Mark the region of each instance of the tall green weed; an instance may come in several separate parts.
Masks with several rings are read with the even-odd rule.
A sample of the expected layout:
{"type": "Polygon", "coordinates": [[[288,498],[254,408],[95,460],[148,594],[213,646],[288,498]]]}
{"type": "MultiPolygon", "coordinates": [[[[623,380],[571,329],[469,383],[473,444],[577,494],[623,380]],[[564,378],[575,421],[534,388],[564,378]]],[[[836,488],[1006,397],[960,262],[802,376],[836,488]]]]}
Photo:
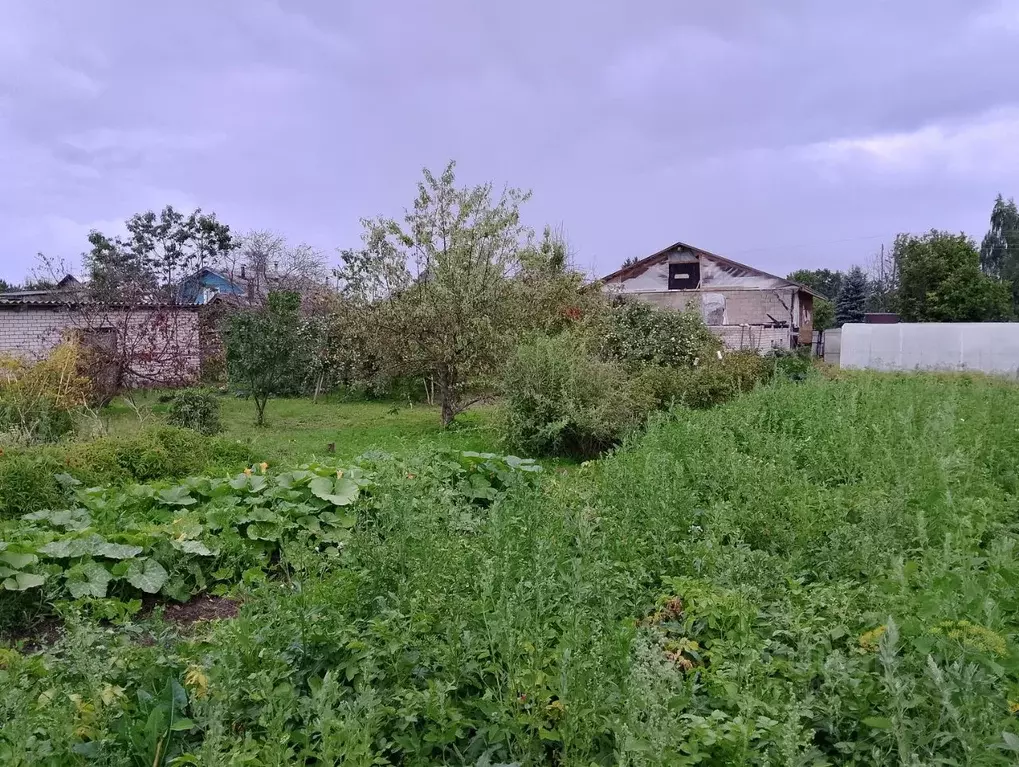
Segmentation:
{"type": "Polygon", "coordinates": [[[984,378],[855,375],[759,388],[721,407],[655,418],[645,435],[600,461],[548,476],[536,487],[509,486],[488,504],[467,498],[453,467],[403,469],[363,512],[339,557],[290,543],[279,555],[283,578],[248,580],[240,617],[181,637],[156,627],[156,644],[119,640],[89,624],[71,624],[67,639],[41,658],[17,652],[0,657],[0,760],[12,764],[70,763],[85,750],[108,764],[153,763],[161,732],[178,764],[469,764],[629,765],[1014,764],[1019,747],[1019,597],[1016,454],[1019,449],[1019,391],[1014,385],[984,378]],[[145,729],[167,721],[156,711],[178,711],[180,728],[145,729]]]}

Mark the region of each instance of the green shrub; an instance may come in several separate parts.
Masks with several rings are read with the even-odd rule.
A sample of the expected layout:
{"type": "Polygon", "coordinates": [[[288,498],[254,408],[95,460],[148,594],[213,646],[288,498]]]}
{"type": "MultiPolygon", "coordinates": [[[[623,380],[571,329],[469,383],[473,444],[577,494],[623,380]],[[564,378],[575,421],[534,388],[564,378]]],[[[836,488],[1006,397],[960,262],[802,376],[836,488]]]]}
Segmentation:
{"type": "Polygon", "coordinates": [[[10,356],[0,356],[0,447],[56,441],[71,432],[74,427],[74,414],[84,406],[89,395],[90,383],[79,371],[82,366],[82,355],[79,347],[72,343],[63,343],[54,348],[46,358],[34,363],[27,363],[22,359],[10,356]]]}
{"type": "Polygon", "coordinates": [[[774,376],[793,381],[803,381],[814,371],[813,363],[809,346],[802,346],[793,350],[781,349],[777,348],[770,351],[767,356],[773,364],[774,376]]]}
{"type": "Polygon", "coordinates": [[[599,353],[604,359],[621,362],[630,366],[661,365],[680,368],[693,366],[697,359],[703,360],[721,348],[720,340],[708,330],[700,315],[694,312],[658,309],[646,303],[618,297],[609,312],[592,329],[597,336],[599,353]]]}
{"type": "Polygon", "coordinates": [[[206,435],[213,435],[219,433],[222,429],[220,418],[220,401],[211,390],[196,388],[188,388],[176,392],[172,398],[167,416],[168,422],[172,425],[193,430],[206,435]]]}
{"type": "Polygon", "coordinates": [[[752,350],[718,353],[692,368],[646,367],[637,377],[636,384],[646,401],[650,401],[657,408],[666,409],[674,405],[682,405],[697,409],[711,407],[728,401],[740,394],[748,392],[771,378],[776,363],[752,350]]]}
{"type": "Polygon", "coordinates": [[[88,486],[111,485],[179,477],[222,469],[236,470],[257,459],[246,445],[221,438],[204,437],[193,431],[171,427],[160,427],[126,438],[102,438],[90,441],[38,446],[10,450],[0,456],[0,519],[49,507],[58,507],[66,498],[66,491],[60,480],[61,475],[67,475],[88,486]]]}
{"type": "Polygon", "coordinates": [[[506,401],[506,438],[511,445],[529,454],[591,457],[619,443],[628,432],[643,421],[650,404],[638,394],[621,364],[599,360],[588,351],[582,340],[570,334],[555,337],[538,337],[520,345],[506,367],[503,384],[506,401]]]}

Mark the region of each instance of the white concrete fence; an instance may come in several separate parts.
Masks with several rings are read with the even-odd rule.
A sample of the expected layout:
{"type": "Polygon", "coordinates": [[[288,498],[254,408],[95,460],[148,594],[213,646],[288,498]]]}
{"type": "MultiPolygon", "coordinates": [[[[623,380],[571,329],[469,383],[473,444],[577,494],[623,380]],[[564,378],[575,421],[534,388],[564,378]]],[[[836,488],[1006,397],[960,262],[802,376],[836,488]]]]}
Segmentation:
{"type": "Polygon", "coordinates": [[[967,370],[1019,377],[1019,323],[899,323],[895,324],[847,324],[842,327],[839,352],[841,368],[892,371],[931,370],[958,371],[967,370]]]}

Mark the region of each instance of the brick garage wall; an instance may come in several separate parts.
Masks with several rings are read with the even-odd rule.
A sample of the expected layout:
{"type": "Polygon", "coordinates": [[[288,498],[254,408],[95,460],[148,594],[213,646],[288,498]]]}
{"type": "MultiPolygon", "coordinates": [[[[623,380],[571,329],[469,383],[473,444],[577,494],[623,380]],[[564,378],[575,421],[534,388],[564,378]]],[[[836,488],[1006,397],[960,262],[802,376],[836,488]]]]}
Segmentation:
{"type": "Polygon", "coordinates": [[[723,290],[718,292],[725,296],[725,325],[741,325],[745,323],[754,323],[765,324],[779,322],[794,322],[799,320],[791,316],[793,292],[780,290],[723,290]]]}
{"type": "Polygon", "coordinates": [[[726,326],[709,326],[709,330],[721,339],[723,343],[727,348],[735,350],[746,349],[755,349],[765,353],[773,348],[790,349],[792,331],[788,328],[770,328],[750,325],[744,326],[724,325],[726,326]]]}
{"type": "Polygon", "coordinates": [[[718,289],[695,291],[659,291],[633,292],[625,294],[664,309],[681,310],[689,308],[701,311],[706,323],[712,325],[768,324],[800,320],[791,316],[794,290],[788,289],[718,289]]]}
{"type": "Polygon", "coordinates": [[[10,355],[30,362],[43,358],[64,339],[66,332],[74,327],[69,311],[65,308],[33,308],[12,307],[0,309],[0,355],[10,355]]]}
{"type": "Polygon", "coordinates": [[[0,308],[0,355],[9,355],[28,361],[34,361],[47,356],[52,349],[64,340],[95,329],[110,328],[129,359],[129,367],[134,373],[128,383],[140,386],[153,386],[191,382],[198,379],[201,356],[198,312],[192,309],[92,308],[81,311],[72,308],[21,305],[0,308]]]}

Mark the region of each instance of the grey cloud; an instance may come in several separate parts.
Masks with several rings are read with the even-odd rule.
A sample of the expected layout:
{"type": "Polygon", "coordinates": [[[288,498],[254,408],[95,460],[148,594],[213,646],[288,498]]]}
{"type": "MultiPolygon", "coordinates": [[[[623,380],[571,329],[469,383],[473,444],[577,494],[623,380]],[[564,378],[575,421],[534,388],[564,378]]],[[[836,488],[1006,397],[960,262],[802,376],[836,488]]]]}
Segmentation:
{"type": "Polygon", "coordinates": [[[1019,62],[1019,12],[1014,2],[927,0],[762,3],[751,0],[682,4],[661,0],[634,4],[523,1],[502,5],[461,0],[398,4],[231,0],[166,4],[9,0],[0,13],[0,277],[19,279],[36,251],[77,257],[89,227],[109,229],[134,212],[170,203],[213,210],[235,228],[269,227],[328,249],[357,243],[359,216],[398,213],[411,199],[420,169],[456,158],[464,181],[492,181],[534,189],[526,217],[535,225],[563,224],[584,267],[600,272],[680,238],[780,271],[806,265],[842,266],[863,259],[897,231],[938,226],[982,234],[994,193],[1015,194],[1018,92],[1010,84],[1019,62]]]}

